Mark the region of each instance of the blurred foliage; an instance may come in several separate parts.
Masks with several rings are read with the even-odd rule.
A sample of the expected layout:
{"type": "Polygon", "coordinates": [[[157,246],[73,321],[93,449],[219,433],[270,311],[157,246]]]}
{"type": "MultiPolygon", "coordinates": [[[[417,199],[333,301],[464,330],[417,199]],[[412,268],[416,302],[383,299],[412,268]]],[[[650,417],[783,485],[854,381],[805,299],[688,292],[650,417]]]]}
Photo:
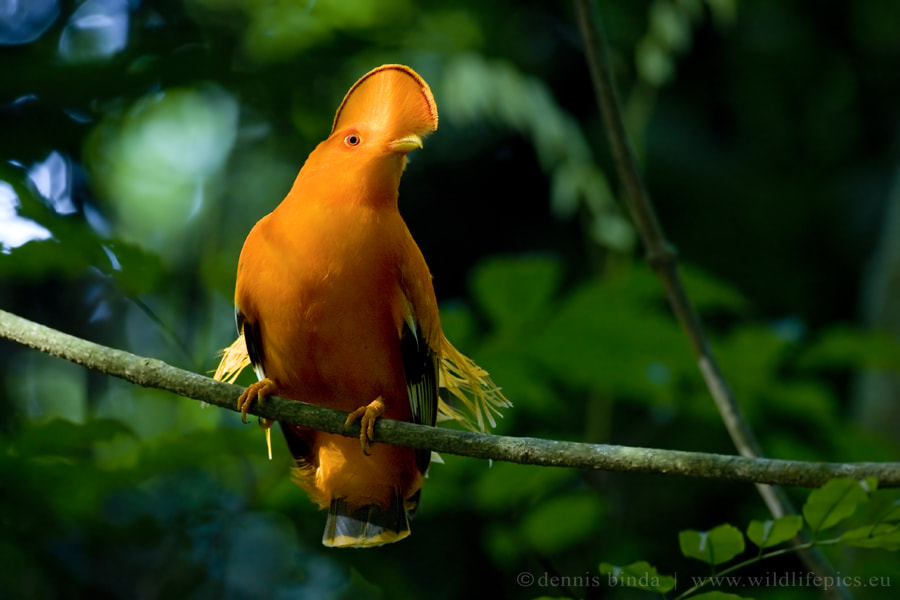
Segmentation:
{"type": "MultiPolygon", "coordinates": [[[[770,587],[793,587],[820,581],[816,585],[824,589],[870,587],[890,587],[890,576],[861,577],[833,572],[829,574],[810,572],[769,573],[765,575],[744,575],[750,568],[774,557],[805,548],[839,544],[895,552],[900,549],[900,499],[878,513],[862,514],[861,507],[867,505],[871,496],[877,492],[877,482],[873,477],[858,481],[850,478],[835,478],[810,493],[802,508],[802,513],[764,521],[752,520],[746,530],[746,537],[759,549],[747,558],[744,551],[747,547],[744,533],[733,525],[725,523],[706,531],[686,530],[679,531],[679,543],[682,556],[704,562],[710,566],[710,575],[690,575],[692,586],[678,594],[675,600],[686,598],[709,600],[741,600],[744,596],[710,588],[746,590],[770,587]],[[855,516],[859,517],[849,522],[852,527],[835,536],[833,528],[855,516]],[[807,541],[800,543],[794,541],[805,525],[807,541]]],[[[676,577],[661,574],[645,560],[623,566],[601,563],[599,570],[610,586],[621,586],[661,594],[671,591],[677,584],[676,577]]]]}
{"type": "MultiPolygon", "coordinates": [[[[401,208],[432,269],[447,337],[489,370],[514,404],[497,430],[504,434],[720,452],[733,451],[682,335],[622,208],[570,5],[566,3],[461,1],[423,6],[407,1],[108,0],[0,2],[0,308],[99,342],[207,374],[234,335],[231,302],[237,256],[249,227],[282,199],[308,152],[328,133],[335,109],[349,85],[377,63],[409,63],[432,85],[441,113],[441,128],[411,160],[401,187],[401,208]]],[[[764,518],[764,508],[750,485],[485,463],[449,455],[432,468],[411,539],[379,550],[334,552],[319,546],[324,519],[289,479],[289,457],[281,447],[268,462],[262,434],[232,415],[154,390],[140,389],[6,342],[0,342],[0,598],[434,598],[575,596],[631,597],[624,588],[556,586],[551,576],[599,576],[599,563],[663,565],[675,575],[683,568],[677,532],[764,518]]],[[[687,289],[704,318],[730,383],[769,456],[818,460],[896,460],[900,422],[862,418],[855,388],[858,373],[898,371],[897,332],[863,328],[857,299],[879,239],[898,235],[881,225],[897,160],[900,42],[895,3],[864,0],[839,5],[721,0],[598,1],[630,133],[667,232],[679,246],[687,289]]],[[[893,586],[851,589],[858,598],[893,598],[900,576],[896,555],[829,547],[837,571],[857,577],[881,576],[893,586]]],[[[754,589],[756,598],[815,597],[811,587],[754,589]]],[[[765,564],[769,572],[802,572],[796,556],[765,564]]],[[[889,507],[897,494],[886,491],[871,500],[889,507]]]]}

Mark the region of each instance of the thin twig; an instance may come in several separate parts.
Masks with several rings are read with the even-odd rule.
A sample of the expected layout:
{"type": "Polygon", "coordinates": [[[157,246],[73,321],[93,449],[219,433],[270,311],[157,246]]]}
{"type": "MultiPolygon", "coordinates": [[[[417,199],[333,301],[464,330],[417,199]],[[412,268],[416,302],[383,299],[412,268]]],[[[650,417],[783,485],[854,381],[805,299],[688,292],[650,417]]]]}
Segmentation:
{"type": "MultiPolygon", "coordinates": [[[[645,247],[648,262],[660,278],[673,311],[689,341],[702,375],[719,411],[728,432],[738,452],[744,457],[762,457],[760,447],[736,400],[715,358],[700,319],[683,286],[674,248],[667,239],[659,222],[645,185],[623,121],[612,78],[609,71],[605,45],[589,0],[574,0],[576,16],[581,34],[596,96],[613,157],[624,189],[626,203],[645,247]]],[[[783,490],[757,482],[757,490],[775,519],[796,512],[783,490]]],[[[832,568],[817,549],[811,548],[801,554],[808,567],[821,575],[835,577],[832,568]]],[[[834,592],[850,599],[850,593],[842,589],[834,592]]]]}
{"type": "MultiPolygon", "coordinates": [[[[379,442],[464,456],[533,465],[673,475],[710,479],[817,487],[836,477],[877,477],[880,487],[900,487],[900,463],[818,463],[786,460],[754,459],[731,455],[558,441],[535,438],[490,435],[429,427],[380,418],[376,425],[375,440],[379,442]]],[[[69,335],[0,310],[0,336],[103,373],[121,378],[141,386],[158,388],[234,411],[237,399],[243,388],[173,367],[159,360],[139,356],[69,335]]],[[[263,406],[254,405],[249,413],[265,418],[354,437],[359,435],[358,425],[344,430],[345,412],[278,397],[269,397],[263,406]]]]}
{"type": "Polygon", "coordinates": [[[662,280],[670,304],[690,343],[692,349],[698,360],[701,372],[723,416],[727,428],[739,453],[745,456],[760,456],[760,451],[754,435],[744,419],[725,378],[717,364],[701,322],[682,284],[675,251],[666,238],[647,192],[624,125],[607,65],[599,30],[592,15],[588,0],[576,0],[575,4],[593,82],[608,139],[625,194],[625,200],[645,247],[648,261],[662,280]]]}

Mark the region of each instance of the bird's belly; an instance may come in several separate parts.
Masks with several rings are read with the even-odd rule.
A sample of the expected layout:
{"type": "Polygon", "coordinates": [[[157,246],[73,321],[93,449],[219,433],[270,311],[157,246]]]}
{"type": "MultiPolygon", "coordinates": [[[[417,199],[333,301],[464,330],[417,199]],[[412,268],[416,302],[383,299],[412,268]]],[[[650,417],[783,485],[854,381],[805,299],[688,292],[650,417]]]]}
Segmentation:
{"type": "Polygon", "coordinates": [[[285,281],[291,303],[271,316],[261,315],[266,376],[277,380],[285,396],[350,412],[380,396],[387,400],[388,417],[409,420],[409,414],[405,378],[400,351],[396,304],[403,299],[397,283],[391,281],[372,265],[361,265],[361,268],[345,269],[340,272],[313,272],[293,280],[293,285],[285,281]]]}

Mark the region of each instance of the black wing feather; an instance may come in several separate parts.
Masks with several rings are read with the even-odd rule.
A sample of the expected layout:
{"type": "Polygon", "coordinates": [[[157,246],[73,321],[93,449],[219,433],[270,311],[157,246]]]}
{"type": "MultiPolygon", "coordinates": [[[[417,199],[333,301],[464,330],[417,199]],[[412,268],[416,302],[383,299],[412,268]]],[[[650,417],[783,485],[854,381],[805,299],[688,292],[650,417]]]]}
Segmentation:
{"type": "Polygon", "coordinates": [[[244,335],[245,343],[251,363],[261,380],[264,376],[263,362],[264,358],[260,327],[257,323],[251,323],[237,306],[235,308],[235,322],[238,333],[244,335]]]}
{"type": "MultiPolygon", "coordinates": [[[[239,309],[235,306],[235,320],[238,332],[243,334],[248,354],[255,371],[260,379],[265,377],[263,364],[264,354],[260,328],[258,323],[251,323],[239,309]]],[[[308,436],[303,430],[295,426],[279,423],[290,452],[300,466],[307,464],[311,457],[311,451],[308,436]]]]}
{"type": "MultiPolygon", "coordinates": [[[[417,335],[418,324],[414,323],[412,328],[405,324],[400,338],[401,354],[404,366],[410,405],[414,423],[434,426],[436,421],[438,398],[438,360],[433,350],[426,341],[417,335]]],[[[426,472],[432,453],[428,450],[416,450],[416,464],[422,473],[426,472]]]]}

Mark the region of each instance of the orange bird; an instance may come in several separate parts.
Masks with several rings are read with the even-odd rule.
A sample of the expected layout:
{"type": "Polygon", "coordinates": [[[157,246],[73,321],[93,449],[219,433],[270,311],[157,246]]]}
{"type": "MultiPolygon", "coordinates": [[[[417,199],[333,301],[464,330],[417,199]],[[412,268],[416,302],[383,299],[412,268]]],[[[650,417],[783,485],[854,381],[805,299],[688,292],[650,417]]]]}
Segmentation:
{"type": "Polygon", "coordinates": [[[398,210],[398,189],[409,151],[422,147],[422,136],[437,130],[438,112],[430,87],[412,68],[386,64],[366,74],[352,86],[337,111],[330,136],[311,152],[283,203],[254,226],[243,246],[237,272],[234,308],[239,337],[226,351],[215,378],[233,382],[244,367],[252,363],[259,380],[245,389],[238,402],[243,419],[255,398],[261,403],[270,394],[348,411],[347,425],[361,421],[360,440],[290,425],[280,427],[296,463],[295,478],[314,503],[329,510],[323,544],[340,547],[370,547],[398,541],[409,535],[408,517],[417,508],[431,452],[384,445],[372,446],[374,422],[382,417],[434,426],[438,416],[462,421],[468,427],[482,430],[508,402],[484,371],[456,350],[443,335],[429,269],[398,210]],[[444,386],[446,399],[458,398],[467,417],[443,400],[438,386],[444,386]]]}

